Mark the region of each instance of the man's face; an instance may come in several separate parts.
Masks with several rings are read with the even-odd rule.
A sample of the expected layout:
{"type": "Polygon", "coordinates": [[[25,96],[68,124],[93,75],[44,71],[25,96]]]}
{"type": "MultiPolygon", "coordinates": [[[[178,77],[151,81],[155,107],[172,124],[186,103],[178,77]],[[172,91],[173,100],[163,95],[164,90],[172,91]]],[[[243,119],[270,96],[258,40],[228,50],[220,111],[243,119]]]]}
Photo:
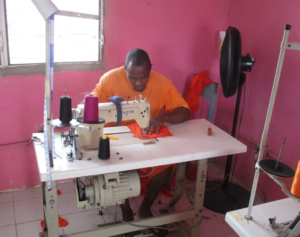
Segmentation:
{"type": "Polygon", "coordinates": [[[148,82],[151,70],[151,66],[150,69],[146,63],[145,63],[141,66],[136,66],[134,65],[130,62],[127,68],[125,68],[128,80],[132,85],[136,91],[143,91],[146,87],[147,82],[148,82]]]}

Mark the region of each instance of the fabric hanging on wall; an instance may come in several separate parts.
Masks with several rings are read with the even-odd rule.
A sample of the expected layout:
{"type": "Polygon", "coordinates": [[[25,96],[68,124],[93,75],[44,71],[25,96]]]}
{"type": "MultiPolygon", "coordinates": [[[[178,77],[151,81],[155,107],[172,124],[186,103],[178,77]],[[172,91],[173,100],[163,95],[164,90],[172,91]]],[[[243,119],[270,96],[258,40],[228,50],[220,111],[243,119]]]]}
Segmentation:
{"type": "Polygon", "coordinates": [[[200,73],[196,74],[193,76],[191,84],[189,88],[189,91],[185,99],[189,106],[192,114],[197,112],[199,108],[200,104],[200,97],[203,90],[206,85],[211,83],[215,81],[213,81],[207,76],[208,74],[208,72],[202,72],[204,73],[200,73]]]}

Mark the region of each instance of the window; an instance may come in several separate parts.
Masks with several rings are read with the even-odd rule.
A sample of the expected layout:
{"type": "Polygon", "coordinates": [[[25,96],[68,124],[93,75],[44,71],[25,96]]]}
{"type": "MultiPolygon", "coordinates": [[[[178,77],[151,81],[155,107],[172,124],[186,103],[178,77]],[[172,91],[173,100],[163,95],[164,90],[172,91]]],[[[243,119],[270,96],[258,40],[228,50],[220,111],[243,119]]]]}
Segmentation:
{"type": "MultiPolygon", "coordinates": [[[[55,72],[58,64],[62,69],[75,64],[78,71],[78,64],[85,65],[89,65],[87,70],[91,70],[91,64],[97,65],[95,68],[99,69],[101,54],[103,43],[103,23],[102,15],[103,9],[102,4],[102,0],[51,0],[59,10],[55,15],[54,28],[54,52],[55,72]]],[[[34,5],[31,0],[0,0],[0,48],[1,52],[0,63],[2,69],[17,68],[25,68],[30,71],[29,66],[33,70],[32,75],[36,67],[31,67],[34,65],[44,65],[46,60],[45,31],[45,21],[34,5]]]]}

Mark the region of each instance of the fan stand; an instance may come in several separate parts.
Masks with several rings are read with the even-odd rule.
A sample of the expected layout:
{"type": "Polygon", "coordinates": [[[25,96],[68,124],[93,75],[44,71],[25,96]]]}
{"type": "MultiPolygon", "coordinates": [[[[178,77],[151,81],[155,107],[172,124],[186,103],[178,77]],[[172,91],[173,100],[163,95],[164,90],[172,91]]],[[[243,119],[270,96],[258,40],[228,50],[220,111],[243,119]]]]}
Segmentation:
{"type": "MultiPolygon", "coordinates": [[[[224,214],[230,211],[243,208],[248,207],[250,195],[250,192],[246,189],[234,183],[229,183],[230,174],[232,159],[232,155],[228,155],[226,165],[223,186],[222,181],[218,180],[212,181],[207,181],[206,186],[206,190],[204,198],[204,207],[210,210],[220,213],[224,214]]],[[[241,96],[242,88],[246,79],[246,73],[240,73],[240,74],[236,104],[233,124],[231,136],[235,137],[237,122],[239,111],[240,100],[241,96]]]]}

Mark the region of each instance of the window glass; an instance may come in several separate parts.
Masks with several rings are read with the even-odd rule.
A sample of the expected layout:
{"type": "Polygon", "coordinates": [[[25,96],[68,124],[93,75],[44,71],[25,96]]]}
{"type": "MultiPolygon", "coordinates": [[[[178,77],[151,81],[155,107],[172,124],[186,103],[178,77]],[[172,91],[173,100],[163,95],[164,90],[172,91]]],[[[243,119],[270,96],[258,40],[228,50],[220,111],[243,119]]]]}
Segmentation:
{"type": "MultiPolygon", "coordinates": [[[[10,64],[44,63],[46,50],[45,47],[45,21],[40,14],[34,5],[31,0],[6,0],[7,18],[7,28],[8,38],[9,56],[10,64]]],[[[56,15],[54,29],[54,62],[88,62],[99,61],[99,20],[95,20],[61,16],[56,15]]],[[[99,0],[53,0],[53,3],[57,6],[59,10],[71,11],[90,14],[99,15],[99,0]]]]}

